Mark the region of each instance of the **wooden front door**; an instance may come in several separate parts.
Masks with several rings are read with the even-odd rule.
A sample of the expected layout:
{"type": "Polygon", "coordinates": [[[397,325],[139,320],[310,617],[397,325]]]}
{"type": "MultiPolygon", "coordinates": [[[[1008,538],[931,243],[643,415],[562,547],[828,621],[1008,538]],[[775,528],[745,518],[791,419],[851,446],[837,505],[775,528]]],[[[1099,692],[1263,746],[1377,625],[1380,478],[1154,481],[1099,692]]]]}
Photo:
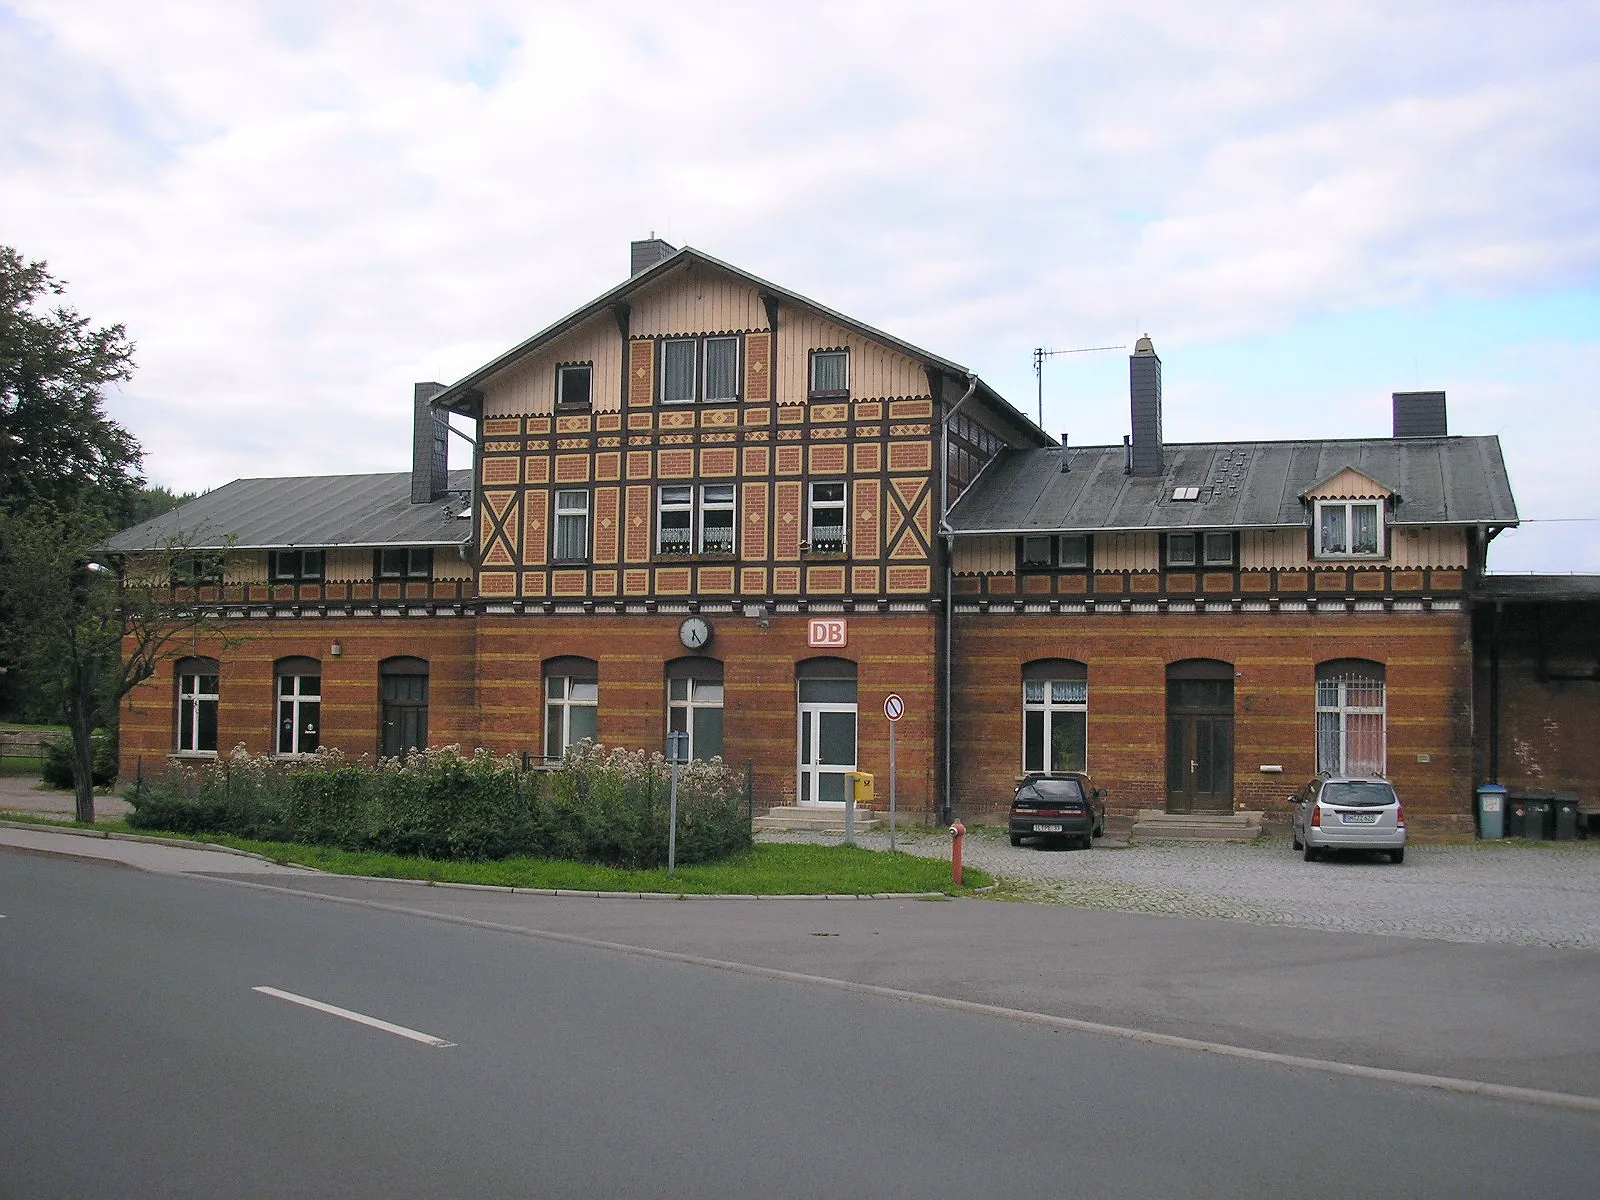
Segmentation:
{"type": "Polygon", "coordinates": [[[1171,666],[1167,686],[1167,738],[1166,771],[1167,812],[1183,814],[1225,814],[1233,812],[1234,722],[1233,670],[1229,664],[1196,660],[1171,666]]]}
{"type": "Polygon", "coordinates": [[[1168,715],[1167,812],[1175,813],[1227,814],[1233,812],[1233,714],[1172,713],[1168,715]]]}

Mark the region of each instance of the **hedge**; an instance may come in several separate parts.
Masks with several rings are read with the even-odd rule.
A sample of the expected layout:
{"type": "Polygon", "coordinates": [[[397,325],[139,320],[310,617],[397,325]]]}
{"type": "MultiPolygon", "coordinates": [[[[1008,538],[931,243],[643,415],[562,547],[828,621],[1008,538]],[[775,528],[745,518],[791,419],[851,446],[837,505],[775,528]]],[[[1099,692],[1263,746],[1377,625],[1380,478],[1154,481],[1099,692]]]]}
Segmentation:
{"type": "MultiPolygon", "coordinates": [[[[663,867],[667,860],[670,768],[659,753],[608,748],[586,741],[572,748],[557,768],[527,771],[517,757],[497,757],[481,749],[468,756],[452,746],[412,753],[402,758],[352,761],[334,749],[298,761],[252,755],[241,746],[213,764],[173,763],[162,777],[144,779],[128,793],[133,827],[185,833],[207,833],[444,859],[480,861],[517,857],[566,859],[625,868],[663,867]]],[[[677,862],[684,864],[717,861],[748,849],[752,843],[742,773],[715,759],[693,761],[679,771],[677,862]]]]}

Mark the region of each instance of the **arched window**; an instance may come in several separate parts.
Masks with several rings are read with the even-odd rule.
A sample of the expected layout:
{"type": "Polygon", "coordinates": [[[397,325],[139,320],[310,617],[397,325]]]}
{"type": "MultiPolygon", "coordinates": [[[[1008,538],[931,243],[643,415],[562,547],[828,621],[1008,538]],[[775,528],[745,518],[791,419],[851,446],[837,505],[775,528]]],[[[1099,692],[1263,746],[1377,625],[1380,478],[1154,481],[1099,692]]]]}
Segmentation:
{"type": "Polygon", "coordinates": [[[1024,772],[1083,772],[1087,770],[1086,730],[1088,690],[1086,663],[1064,659],[1047,659],[1025,664],[1022,670],[1023,712],[1022,763],[1024,772]]]}
{"type": "Polygon", "coordinates": [[[317,659],[297,657],[279,660],[275,668],[278,711],[277,753],[281,755],[313,754],[320,746],[321,666],[317,659]]]}
{"type": "Polygon", "coordinates": [[[188,657],[177,661],[174,668],[178,694],[176,748],[181,753],[216,753],[218,746],[218,720],[220,667],[216,658],[188,657]]]}
{"type": "Polygon", "coordinates": [[[398,656],[385,659],[380,665],[381,719],[380,736],[380,753],[387,757],[398,757],[411,750],[426,749],[428,742],[429,666],[425,659],[398,656]]]}
{"type": "Polygon", "coordinates": [[[598,740],[598,664],[595,660],[573,656],[548,659],[544,665],[546,712],[545,757],[561,759],[571,746],[584,739],[598,740]]]}
{"type": "Polygon", "coordinates": [[[689,757],[704,760],[723,754],[724,718],[724,667],[719,660],[697,657],[685,657],[666,663],[668,732],[686,732],[689,736],[689,757]]]}
{"type": "Polygon", "coordinates": [[[1386,670],[1381,663],[1359,659],[1339,659],[1318,664],[1316,674],[1317,762],[1318,773],[1353,775],[1384,775],[1386,768],[1386,670]]]}

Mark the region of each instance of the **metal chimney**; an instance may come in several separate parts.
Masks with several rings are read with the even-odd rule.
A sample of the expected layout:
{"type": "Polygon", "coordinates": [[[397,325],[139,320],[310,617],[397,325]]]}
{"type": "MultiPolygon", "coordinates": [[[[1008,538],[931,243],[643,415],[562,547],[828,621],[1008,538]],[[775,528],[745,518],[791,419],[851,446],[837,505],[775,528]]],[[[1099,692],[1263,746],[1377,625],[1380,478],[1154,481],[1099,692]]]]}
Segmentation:
{"type": "Polygon", "coordinates": [[[1447,437],[1446,393],[1441,390],[1427,392],[1393,393],[1393,438],[1447,437]]]}
{"type": "Polygon", "coordinates": [[[414,429],[410,500],[413,504],[430,503],[444,495],[448,489],[448,460],[447,453],[448,417],[443,411],[432,406],[430,401],[446,389],[438,382],[419,382],[414,385],[414,429]]]}
{"type": "Polygon", "coordinates": [[[1154,477],[1164,474],[1162,431],[1162,396],[1161,363],[1147,334],[1138,339],[1130,359],[1130,388],[1132,431],[1130,473],[1135,476],[1154,477]]]}
{"type": "Polygon", "coordinates": [[[1060,457],[1060,472],[1067,473],[1070,469],[1070,453],[1068,443],[1068,434],[1064,431],[1061,436],[1060,457]]]}

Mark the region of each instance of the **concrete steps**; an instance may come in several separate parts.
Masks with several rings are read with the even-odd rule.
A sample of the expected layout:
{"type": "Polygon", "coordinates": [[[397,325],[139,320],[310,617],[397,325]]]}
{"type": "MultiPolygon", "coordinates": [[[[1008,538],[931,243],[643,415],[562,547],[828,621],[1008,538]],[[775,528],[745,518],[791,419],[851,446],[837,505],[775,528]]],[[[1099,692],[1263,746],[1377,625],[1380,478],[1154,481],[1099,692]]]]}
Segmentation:
{"type": "MultiPolygon", "coordinates": [[[[767,814],[754,818],[754,828],[758,831],[817,831],[843,834],[845,826],[845,813],[843,808],[800,806],[773,807],[767,814]]],[[[858,804],[855,815],[855,829],[857,833],[872,832],[882,824],[875,810],[858,804]]]]}
{"type": "Polygon", "coordinates": [[[1233,842],[1251,842],[1261,835],[1263,812],[1241,812],[1230,814],[1171,814],[1158,810],[1142,810],[1129,835],[1129,840],[1207,840],[1233,842]]]}

